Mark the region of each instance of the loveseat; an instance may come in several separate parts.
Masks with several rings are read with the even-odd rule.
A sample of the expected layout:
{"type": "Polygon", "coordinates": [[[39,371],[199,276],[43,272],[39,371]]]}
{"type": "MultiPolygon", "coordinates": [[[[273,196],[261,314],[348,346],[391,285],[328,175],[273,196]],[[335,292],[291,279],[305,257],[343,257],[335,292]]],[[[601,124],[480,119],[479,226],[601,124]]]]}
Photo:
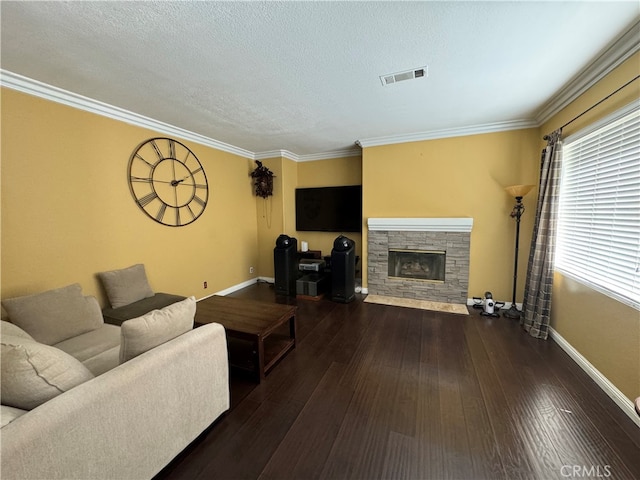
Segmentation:
{"type": "Polygon", "coordinates": [[[195,299],[191,297],[123,323],[121,327],[104,323],[97,300],[83,295],[78,284],[40,294],[2,301],[11,322],[1,321],[2,359],[2,427],[0,431],[2,479],[141,479],[153,477],[191,442],[229,408],[228,365],[225,332],[220,324],[212,324],[193,329],[195,299]]]}

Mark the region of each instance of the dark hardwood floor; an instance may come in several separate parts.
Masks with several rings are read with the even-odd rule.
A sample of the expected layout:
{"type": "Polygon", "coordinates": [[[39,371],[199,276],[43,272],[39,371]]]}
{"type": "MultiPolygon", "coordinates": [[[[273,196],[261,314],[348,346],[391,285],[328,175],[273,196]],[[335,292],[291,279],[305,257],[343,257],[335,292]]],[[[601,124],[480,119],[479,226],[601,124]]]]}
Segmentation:
{"type": "Polygon", "coordinates": [[[361,298],[349,304],[276,297],[270,285],[258,284],[232,294],[237,297],[298,304],[298,343],[296,349],[281,361],[260,385],[232,373],[231,386],[232,408],[156,477],[160,479],[487,479],[640,478],[640,430],[553,341],[538,341],[526,335],[512,319],[481,317],[473,308],[469,317],[363,303],[361,298]]]}

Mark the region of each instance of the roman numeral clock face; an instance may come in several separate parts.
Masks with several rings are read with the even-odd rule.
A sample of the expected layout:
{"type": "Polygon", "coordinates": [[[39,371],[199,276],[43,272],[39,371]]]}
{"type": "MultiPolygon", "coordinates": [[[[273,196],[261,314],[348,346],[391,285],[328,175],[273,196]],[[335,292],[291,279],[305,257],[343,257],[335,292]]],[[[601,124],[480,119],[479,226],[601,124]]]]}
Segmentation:
{"type": "Polygon", "coordinates": [[[178,141],[168,138],[154,138],[144,142],[133,152],[129,164],[129,182],[131,191],[139,207],[152,219],[162,224],[175,227],[188,225],[201,216],[205,209],[208,199],[208,184],[204,169],[195,155],[190,149],[178,141]]]}

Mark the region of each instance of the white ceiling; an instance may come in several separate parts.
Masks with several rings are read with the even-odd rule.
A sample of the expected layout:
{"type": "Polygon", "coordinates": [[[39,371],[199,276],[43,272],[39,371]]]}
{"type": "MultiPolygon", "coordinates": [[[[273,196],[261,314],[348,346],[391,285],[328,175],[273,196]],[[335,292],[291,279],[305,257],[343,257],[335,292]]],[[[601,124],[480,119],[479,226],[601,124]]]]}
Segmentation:
{"type": "Polygon", "coordinates": [[[286,150],[300,156],[353,148],[355,141],[495,125],[538,124],[548,102],[640,18],[640,5],[637,1],[424,2],[24,2],[1,1],[1,69],[253,152],[286,150]],[[378,76],[428,65],[428,78],[383,86],[378,76]]]}

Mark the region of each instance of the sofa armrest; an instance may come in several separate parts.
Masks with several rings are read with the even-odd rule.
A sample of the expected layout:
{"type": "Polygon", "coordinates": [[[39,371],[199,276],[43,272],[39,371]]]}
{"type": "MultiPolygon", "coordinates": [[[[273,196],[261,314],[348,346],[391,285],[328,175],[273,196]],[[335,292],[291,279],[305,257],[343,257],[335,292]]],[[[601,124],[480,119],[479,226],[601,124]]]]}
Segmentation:
{"type": "Polygon", "coordinates": [[[229,408],[228,364],[225,332],[220,324],[211,324],[192,330],[60,395],[13,421],[1,429],[1,469],[3,478],[92,479],[136,479],[153,477],[218,417],[229,408]]]}
{"type": "Polygon", "coordinates": [[[101,311],[105,322],[111,324],[121,326],[124,321],[144,315],[154,310],[163,308],[180,301],[185,300],[186,297],[182,296],[164,293],[157,293],[154,295],[137,301],[125,306],[114,309],[109,306],[101,311]]]}

